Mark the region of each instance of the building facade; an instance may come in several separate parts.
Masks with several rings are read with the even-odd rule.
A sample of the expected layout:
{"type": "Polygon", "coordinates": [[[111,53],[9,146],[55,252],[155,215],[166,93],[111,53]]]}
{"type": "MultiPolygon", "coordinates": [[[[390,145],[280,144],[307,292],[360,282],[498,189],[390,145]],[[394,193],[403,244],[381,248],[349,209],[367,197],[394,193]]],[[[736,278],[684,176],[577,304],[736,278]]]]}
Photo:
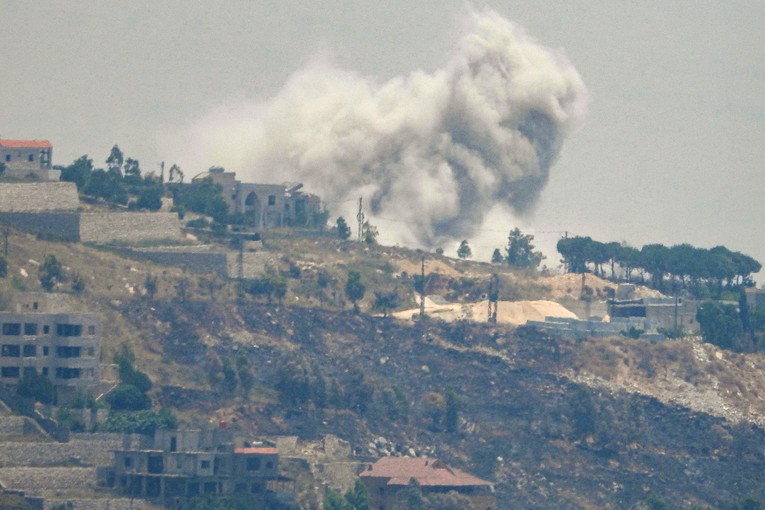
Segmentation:
{"type": "Polygon", "coordinates": [[[68,313],[54,312],[48,304],[50,296],[38,293],[22,293],[15,296],[11,311],[0,312],[0,384],[15,385],[23,375],[34,372],[48,377],[55,387],[55,403],[65,404],[92,392],[100,383],[100,344],[101,324],[97,313],[68,313]]]}
{"type": "Polygon", "coordinates": [[[5,176],[19,178],[33,178],[37,180],[58,180],[60,172],[52,169],[52,144],[46,140],[0,140],[0,161],[5,165],[5,176]]]}
{"type": "Polygon", "coordinates": [[[209,178],[214,182],[222,187],[224,199],[227,203],[230,214],[241,214],[252,224],[257,228],[268,228],[306,225],[314,214],[321,212],[321,202],[318,196],[302,192],[302,184],[266,184],[244,183],[237,180],[235,172],[227,172],[222,168],[214,167],[193,179],[209,178]]]}
{"type": "Polygon", "coordinates": [[[155,432],[153,448],[147,449],[130,449],[114,451],[114,487],[125,495],[156,500],[166,504],[185,498],[208,494],[217,496],[241,493],[282,501],[289,500],[294,492],[294,484],[279,475],[279,453],[273,446],[250,442],[234,436],[229,429],[221,428],[209,431],[189,430],[159,430],[155,432]]]}
{"type": "Polygon", "coordinates": [[[359,475],[369,494],[370,510],[407,510],[408,502],[404,496],[406,490],[411,486],[412,480],[416,481],[424,495],[454,492],[470,501],[470,506],[464,510],[496,510],[497,506],[493,484],[462,471],[448,466],[438,460],[426,458],[396,457],[383,457],[376,462],[368,465],[366,470],[359,475]]]}

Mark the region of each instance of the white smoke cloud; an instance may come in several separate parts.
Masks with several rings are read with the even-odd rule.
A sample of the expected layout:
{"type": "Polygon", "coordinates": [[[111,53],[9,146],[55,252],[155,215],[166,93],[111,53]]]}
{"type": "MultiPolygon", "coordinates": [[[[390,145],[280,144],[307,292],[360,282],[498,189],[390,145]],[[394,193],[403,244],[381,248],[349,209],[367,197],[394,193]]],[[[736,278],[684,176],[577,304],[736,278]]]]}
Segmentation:
{"type": "Polygon", "coordinates": [[[491,208],[501,203],[518,216],[531,212],[565,137],[581,118],[586,106],[586,89],[578,72],[562,53],[542,47],[519,26],[487,9],[468,13],[464,34],[444,67],[430,74],[420,70],[379,84],[320,57],[293,75],[273,99],[263,102],[226,106],[208,115],[183,134],[185,152],[193,161],[224,165],[246,182],[300,181],[326,201],[333,215],[351,212],[354,200],[364,197],[368,217],[386,220],[386,240],[431,247],[452,239],[470,238],[491,208]]]}

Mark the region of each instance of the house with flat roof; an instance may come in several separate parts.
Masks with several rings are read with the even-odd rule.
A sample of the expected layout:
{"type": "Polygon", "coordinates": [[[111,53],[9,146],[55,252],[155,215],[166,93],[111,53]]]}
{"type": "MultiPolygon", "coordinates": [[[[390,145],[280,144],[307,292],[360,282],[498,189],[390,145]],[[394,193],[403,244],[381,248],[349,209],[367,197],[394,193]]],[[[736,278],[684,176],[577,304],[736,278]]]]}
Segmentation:
{"type": "Polygon", "coordinates": [[[16,140],[0,139],[0,161],[5,167],[4,176],[23,179],[30,178],[43,181],[54,180],[59,180],[60,172],[52,169],[52,144],[47,140],[16,140]]]}
{"type": "Polygon", "coordinates": [[[223,168],[214,167],[196,176],[193,180],[208,178],[222,187],[223,197],[227,204],[230,214],[240,214],[246,217],[249,223],[258,228],[267,228],[308,225],[314,215],[321,212],[321,201],[318,196],[302,191],[303,184],[297,183],[269,184],[247,183],[237,180],[235,172],[226,172],[223,168]]]}
{"type": "Polygon", "coordinates": [[[54,386],[54,403],[66,404],[95,391],[100,382],[100,347],[101,323],[98,314],[64,311],[52,306],[53,297],[42,293],[20,293],[13,297],[12,311],[0,311],[0,384],[15,386],[23,375],[34,372],[48,377],[54,386]]]}
{"type": "Polygon", "coordinates": [[[455,492],[469,500],[472,505],[464,510],[496,510],[496,498],[493,484],[455,468],[450,467],[438,460],[422,457],[417,458],[407,457],[383,457],[366,468],[359,476],[366,487],[370,497],[370,510],[407,510],[408,504],[404,496],[406,489],[410,487],[413,481],[418,484],[424,495],[430,494],[455,492]]]}

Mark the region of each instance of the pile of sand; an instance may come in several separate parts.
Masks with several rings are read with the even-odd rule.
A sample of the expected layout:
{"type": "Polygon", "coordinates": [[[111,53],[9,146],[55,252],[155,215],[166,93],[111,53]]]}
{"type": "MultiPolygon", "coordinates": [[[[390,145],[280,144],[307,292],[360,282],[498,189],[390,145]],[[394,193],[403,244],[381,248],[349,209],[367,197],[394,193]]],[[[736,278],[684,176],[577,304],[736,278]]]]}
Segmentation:
{"type": "MultiPolygon", "coordinates": [[[[543,321],[547,316],[577,319],[576,315],[558,303],[544,300],[536,301],[499,301],[497,305],[497,323],[521,325],[531,320],[543,321]]],[[[449,322],[460,320],[468,320],[476,322],[486,322],[488,318],[488,308],[489,304],[487,300],[474,303],[442,303],[426,298],[425,303],[425,310],[427,315],[449,322]]],[[[414,309],[394,313],[393,316],[402,319],[409,319],[419,314],[419,309],[414,309]]]]}
{"type": "MultiPolygon", "coordinates": [[[[617,284],[603,279],[590,273],[584,274],[584,280],[582,274],[568,273],[540,278],[539,282],[543,285],[550,288],[550,297],[554,299],[569,298],[580,299],[583,283],[592,289],[597,300],[605,300],[607,295],[606,288],[615,291],[617,284]]],[[[635,285],[635,298],[638,299],[648,297],[664,297],[664,295],[658,291],[639,285],[635,285]]]]}

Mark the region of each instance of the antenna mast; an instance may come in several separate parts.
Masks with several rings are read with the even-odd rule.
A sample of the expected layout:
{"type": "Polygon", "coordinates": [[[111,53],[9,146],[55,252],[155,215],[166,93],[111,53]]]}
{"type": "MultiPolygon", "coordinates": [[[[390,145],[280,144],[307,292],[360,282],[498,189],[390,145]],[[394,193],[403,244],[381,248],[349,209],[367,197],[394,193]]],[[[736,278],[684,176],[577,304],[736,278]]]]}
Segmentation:
{"type": "Polygon", "coordinates": [[[360,243],[363,239],[362,235],[363,225],[365,217],[362,207],[363,202],[363,198],[361,196],[359,199],[359,209],[357,214],[358,226],[358,240],[360,243]]]}

